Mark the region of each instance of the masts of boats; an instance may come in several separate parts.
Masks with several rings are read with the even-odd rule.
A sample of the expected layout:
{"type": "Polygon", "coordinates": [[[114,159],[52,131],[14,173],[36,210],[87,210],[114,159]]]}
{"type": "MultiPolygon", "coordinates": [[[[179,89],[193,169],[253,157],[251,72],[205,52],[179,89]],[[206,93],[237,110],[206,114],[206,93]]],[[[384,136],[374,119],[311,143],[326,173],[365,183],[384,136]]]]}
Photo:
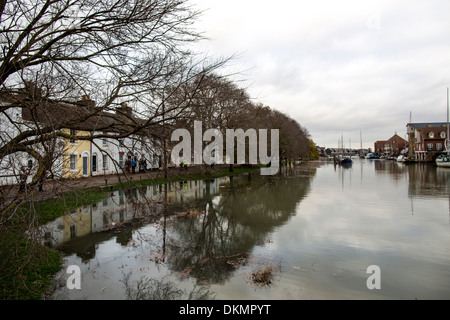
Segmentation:
{"type": "Polygon", "coordinates": [[[351,166],[353,162],[350,155],[346,156],[345,157],[344,151],[343,136],[342,134],[341,143],[341,155],[337,156],[338,157],[334,156],[334,163],[337,164],[344,166],[351,166]]]}
{"type": "Polygon", "coordinates": [[[449,134],[450,136],[449,117],[449,88],[447,88],[447,132],[445,142],[445,148],[446,154],[443,154],[438,157],[435,161],[437,166],[439,167],[443,167],[450,168],[450,139],[449,134]]]}

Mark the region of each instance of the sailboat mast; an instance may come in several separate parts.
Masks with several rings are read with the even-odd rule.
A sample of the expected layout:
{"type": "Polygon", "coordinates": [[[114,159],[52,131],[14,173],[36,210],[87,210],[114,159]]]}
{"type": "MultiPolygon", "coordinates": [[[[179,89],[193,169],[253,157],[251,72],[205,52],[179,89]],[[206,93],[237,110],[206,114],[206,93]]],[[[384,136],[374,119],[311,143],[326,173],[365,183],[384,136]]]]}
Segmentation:
{"type": "Polygon", "coordinates": [[[449,134],[450,136],[449,118],[449,88],[447,88],[447,130],[446,141],[446,145],[447,153],[450,154],[450,139],[449,134]]]}
{"type": "Polygon", "coordinates": [[[360,148],[362,152],[363,147],[362,146],[362,133],[360,129],[360,148]]]}

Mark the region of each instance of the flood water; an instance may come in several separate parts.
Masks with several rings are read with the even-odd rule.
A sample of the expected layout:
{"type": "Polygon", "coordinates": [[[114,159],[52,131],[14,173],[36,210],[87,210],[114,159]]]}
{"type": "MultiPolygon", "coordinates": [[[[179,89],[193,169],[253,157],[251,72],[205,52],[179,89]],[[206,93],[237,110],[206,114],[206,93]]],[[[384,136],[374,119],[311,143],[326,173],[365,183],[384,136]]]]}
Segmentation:
{"type": "Polygon", "coordinates": [[[47,242],[64,253],[64,268],[55,278],[52,299],[246,299],[450,299],[450,169],[437,168],[433,165],[406,165],[392,161],[355,159],[352,167],[344,168],[328,162],[305,163],[275,176],[260,176],[256,173],[205,181],[193,181],[121,191],[95,205],[82,208],[48,225],[47,242]],[[81,268],[81,289],[68,289],[66,284],[69,275],[66,271],[70,264],[81,268]],[[366,271],[372,265],[378,265],[380,289],[368,290],[367,281],[371,274],[366,271]],[[261,270],[270,270],[267,282],[254,282],[261,270]]]}

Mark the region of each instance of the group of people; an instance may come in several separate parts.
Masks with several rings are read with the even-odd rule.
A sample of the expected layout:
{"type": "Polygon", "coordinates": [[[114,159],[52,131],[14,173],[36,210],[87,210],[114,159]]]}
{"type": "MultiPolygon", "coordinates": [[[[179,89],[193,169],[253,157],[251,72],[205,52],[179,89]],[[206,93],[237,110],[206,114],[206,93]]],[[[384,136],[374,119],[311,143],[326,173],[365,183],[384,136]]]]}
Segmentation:
{"type": "Polygon", "coordinates": [[[130,159],[130,158],[126,161],[124,169],[126,173],[132,173],[132,174],[136,173],[136,171],[138,164],[139,164],[138,172],[147,172],[147,163],[144,157],[143,159],[139,160],[139,163],[134,159],[130,159]]]}

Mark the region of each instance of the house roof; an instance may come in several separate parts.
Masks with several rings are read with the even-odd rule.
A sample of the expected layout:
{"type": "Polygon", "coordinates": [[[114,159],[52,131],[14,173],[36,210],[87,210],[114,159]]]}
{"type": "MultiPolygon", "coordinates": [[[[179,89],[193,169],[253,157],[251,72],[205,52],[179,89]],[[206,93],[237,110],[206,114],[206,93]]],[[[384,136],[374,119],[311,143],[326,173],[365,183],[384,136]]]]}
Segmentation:
{"type": "Polygon", "coordinates": [[[428,127],[420,128],[420,131],[423,133],[421,134],[427,138],[428,138],[428,134],[431,132],[435,133],[435,137],[432,139],[440,139],[440,138],[439,134],[442,132],[446,132],[447,127],[441,126],[439,127],[428,127]]]}
{"type": "Polygon", "coordinates": [[[0,101],[7,106],[21,108],[23,120],[48,127],[52,127],[56,130],[65,129],[72,129],[90,131],[98,131],[122,133],[133,131],[132,129],[142,127],[138,130],[142,134],[143,130],[148,134],[154,134],[160,131],[160,125],[156,124],[152,124],[151,130],[145,120],[132,115],[131,108],[123,104],[115,109],[111,108],[107,110],[97,107],[95,103],[85,95],[81,101],[73,102],[61,102],[45,98],[27,90],[27,88],[13,92],[0,91],[0,101]]]}
{"type": "Polygon", "coordinates": [[[417,128],[434,127],[440,127],[447,126],[447,122],[428,122],[426,123],[407,123],[407,127],[409,126],[417,128]]]}

